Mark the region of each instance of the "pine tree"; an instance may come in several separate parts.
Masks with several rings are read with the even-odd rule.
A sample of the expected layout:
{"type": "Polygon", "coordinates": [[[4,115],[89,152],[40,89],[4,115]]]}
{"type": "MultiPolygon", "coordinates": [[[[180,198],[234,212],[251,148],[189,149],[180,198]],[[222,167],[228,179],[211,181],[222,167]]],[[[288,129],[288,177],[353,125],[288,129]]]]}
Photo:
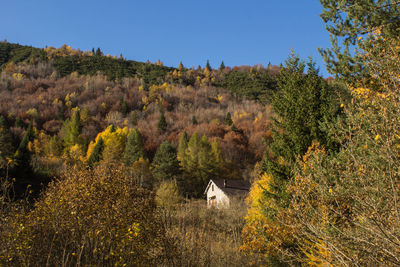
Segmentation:
{"type": "Polygon", "coordinates": [[[227,125],[231,126],[233,123],[233,121],[231,117],[231,113],[229,112],[228,111],[224,119],[225,126],[226,125],[227,125]]]}
{"type": "Polygon", "coordinates": [[[161,111],[160,118],[157,125],[158,129],[159,134],[160,133],[164,133],[166,131],[167,127],[167,123],[164,115],[164,111],[161,111]]]}
{"type": "Polygon", "coordinates": [[[183,62],[180,62],[178,68],[179,71],[182,71],[184,68],[183,64],[181,63],[183,62]]]}
{"type": "Polygon", "coordinates": [[[93,150],[93,151],[88,160],[88,164],[91,168],[97,162],[99,162],[102,158],[102,153],[104,149],[104,143],[102,138],[100,137],[97,142],[93,150]]]}
{"type": "Polygon", "coordinates": [[[208,69],[206,70],[211,71],[212,70],[211,66],[209,62],[209,61],[208,59],[206,65],[205,69],[208,69]]]}
{"type": "Polygon", "coordinates": [[[220,66],[219,69],[221,71],[222,71],[226,68],[224,64],[224,61],[222,61],[220,66]]]}
{"type": "Polygon", "coordinates": [[[140,158],[144,158],[144,153],[142,140],[142,136],[139,130],[138,129],[134,129],[129,133],[126,144],[124,152],[124,163],[128,166],[130,166],[136,161],[140,158]]]}
{"type": "Polygon", "coordinates": [[[164,141],[159,147],[156,153],[152,163],[152,169],[153,175],[159,185],[163,181],[176,179],[180,172],[179,162],[177,159],[176,150],[173,145],[168,142],[169,141],[164,141]]]}

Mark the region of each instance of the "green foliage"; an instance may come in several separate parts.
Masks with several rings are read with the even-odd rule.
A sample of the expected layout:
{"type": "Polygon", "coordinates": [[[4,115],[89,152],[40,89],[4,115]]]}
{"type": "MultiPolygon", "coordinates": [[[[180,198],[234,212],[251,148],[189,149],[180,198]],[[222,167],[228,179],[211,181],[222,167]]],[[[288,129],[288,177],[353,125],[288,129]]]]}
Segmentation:
{"type": "Polygon", "coordinates": [[[14,149],[12,145],[12,140],[11,135],[6,124],[6,122],[3,116],[0,116],[0,169],[1,169],[8,164],[8,159],[11,159],[13,155],[14,151],[14,149]]]}
{"type": "Polygon", "coordinates": [[[185,152],[187,148],[189,139],[187,134],[186,131],[184,131],[179,140],[177,152],[177,158],[181,163],[181,165],[184,165],[185,153],[185,152]]]}
{"type": "Polygon", "coordinates": [[[267,103],[270,96],[272,92],[276,90],[277,86],[276,77],[272,75],[267,72],[262,72],[258,71],[248,72],[233,70],[226,74],[223,79],[219,81],[215,81],[213,84],[218,87],[226,88],[235,96],[245,97],[252,100],[257,100],[263,103],[267,103]]]}
{"type": "Polygon", "coordinates": [[[231,117],[231,113],[229,112],[228,111],[224,119],[224,124],[227,125],[231,126],[233,123],[233,121],[231,117]]]}
{"type": "Polygon", "coordinates": [[[124,163],[128,166],[130,166],[140,158],[144,158],[144,153],[142,140],[142,136],[139,130],[139,129],[136,128],[130,132],[127,138],[127,140],[124,152],[124,163]]]}
{"type": "Polygon", "coordinates": [[[64,143],[64,145],[67,149],[79,143],[79,136],[81,133],[82,128],[80,120],[80,111],[76,110],[73,114],[70,119],[67,119],[64,123],[62,131],[62,136],[64,143]]]}
{"type": "Polygon", "coordinates": [[[287,180],[290,176],[290,168],[299,155],[303,155],[311,144],[313,140],[317,140],[331,149],[335,149],[334,143],[328,136],[321,124],[328,123],[332,123],[336,115],[339,111],[339,105],[336,89],[328,84],[325,80],[318,76],[318,72],[314,64],[311,60],[307,65],[307,73],[304,73],[306,69],[306,64],[297,57],[292,54],[286,62],[285,68],[281,72],[279,80],[279,84],[280,90],[275,93],[271,101],[276,115],[273,126],[273,142],[270,144],[269,149],[275,159],[266,158],[263,167],[264,171],[273,175],[273,177],[279,180],[287,180]]]}
{"type": "Polygon", "coordinates": [[[102,153],[104,149],[104,143],[102,137],[100,137],[96,143],[92,152],[88,159],[88,164],[90,167],[94,166],[95,163],[100,161],[102,158],[102,153]]]}
{"type": "MultiPolygon", "coordinates": [[[[192,196],[198,197],[202,194],[205,187],[211,178],[220,177],[221,171],[223,167],[223,163],[221,161],[220,153],[218,150],[218,145],[214,144],[212,148],[205,134],[200,139],[196,131],[191,137],[188,143],[183,158],[179,161],[184,171],[184,177],[182,182],[184,190],[192,196]]],[[[179,149],[183,149],[185,141],[185,137],[182,135],[179,149]]]]}
{"type": "Polygon", "coordinates": [[[225,69],[225,65],[223,60],[220,65],[219,70],[222,71],[225,69]]]}
{"type": "Polygon", "coordinates": [[[166,131],[167,127],[168,126],[165,118],[164,112],[162,109],[160,113],[160,118],[158,122],[157,127],[159,133],[164,133],[166,131]]]}
{"type": "Polygon", "coordinates": [[[332,45],[332,49],[320,49],[320,52],[324,58],[329,72],[339,77],[345,78],[347,81],[354,80],[354,76],[362,77],[370,74],[366,67],[365,62],[359,55],[350,53],[350,48],[352,49],[357,42],[359,37],[365,37],[369,34],[379,30],[385,37],[398,36],[400,25],[399,15],[400,11],[400,5],[395,1],[388,0],[370,1],[323,0],[319,0],[324,8],[321,17],[327,25],[326,28],[331,35],[332,45]]]}
{"type": "Polygon", "coordinates": [[[153,175],[157,183],[161,184],[160,183],[167,180],[172,180],[177,179],[177,177],[180,173],[179,161],[177,160],[176,151],[173,145],[168,142],[169,141],[164,141],[159,147],[154,157],[152,164],[152,169],[153,175]]]}

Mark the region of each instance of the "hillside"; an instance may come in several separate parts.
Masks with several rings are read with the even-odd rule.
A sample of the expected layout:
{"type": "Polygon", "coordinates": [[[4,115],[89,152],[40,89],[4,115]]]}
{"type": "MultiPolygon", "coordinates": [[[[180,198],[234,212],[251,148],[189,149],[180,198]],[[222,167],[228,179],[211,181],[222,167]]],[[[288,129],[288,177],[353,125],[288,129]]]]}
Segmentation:
{"type": "MultiPolygon", "coordinates": [[[[34,127],[27,144],[30,163],[24,168],[10,168],[11,173],[22,185],[21,190],[28,184],[38,184],[57,174],[56,170],[65,163],[72,164],[87,164],[90,152],[90,145],[110,125],[118,129],[139,129],[142,138],[143,156],[151,163],[161,143],[168,140],[177,150],[179,140],[185,132],[189,138],[195,133],[200,137],[204,136],[209,143],[216,142],[221,152],[221,168],[230,168],[226,178],[249,179],[249,174],[255,163],[262,159],[264,148],[263,139],[269,138],[270,111],[262,105],[276,87],[277,69],[270,67],[266,69],[261,66],[212,69],[208,66],[203,69],[185,69],[181,63],[178,69],[165,67],[160,64],[142,63],[104,55],[99,49],[95,52],[84,52],[65,46],[58,49],[50,47],[42,49],[1,42],[0,47],[1,70],[0,79],[0,112],[10,132],[13,146],[9,155],[16,153],[27,133],[30,123],[34,127]],[[66,128],[75,113],[79,114],[79,127],[73,141],[68,142],[66,128]],[[161,132],[158,125],[162,113],[165,118],[166,126],[161,132]],[[72,155],[72,150],[79,155],[72,155]]],[[[207,180],[199,181],[198,188],[189,189],[195,196],[199,194],[207,180]]],[[[204,175],[210,177],[218,174],[218,169],[204,175]]],[[[125,146],[127,134],[124,139],[120,145],[125,146]]],[[[120,153],[124,153],[125,148],[121,148],[120,153]]]]}

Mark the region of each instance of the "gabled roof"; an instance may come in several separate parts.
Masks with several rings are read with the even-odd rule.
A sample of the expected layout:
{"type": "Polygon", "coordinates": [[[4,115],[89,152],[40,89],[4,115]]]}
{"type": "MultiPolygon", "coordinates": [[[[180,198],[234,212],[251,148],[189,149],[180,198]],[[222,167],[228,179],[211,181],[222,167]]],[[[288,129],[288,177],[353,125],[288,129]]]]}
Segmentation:
{"type": "Polygon", "coordinates": [[[211,184],[213,183],[226,194],[231,195],[245,193],[249,192],[250,188],[250,184],[248,181],[240,180],[217,179],[216,179],[210,179],[210,181],[207,186],[205,191],[204,194],[206,194],[211,184]]]}

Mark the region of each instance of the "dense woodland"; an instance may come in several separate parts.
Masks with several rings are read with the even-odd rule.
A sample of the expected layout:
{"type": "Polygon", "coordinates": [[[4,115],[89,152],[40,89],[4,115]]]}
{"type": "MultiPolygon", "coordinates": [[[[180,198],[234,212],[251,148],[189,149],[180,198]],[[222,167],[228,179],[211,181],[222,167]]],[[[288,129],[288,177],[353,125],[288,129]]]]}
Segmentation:
{"type": "Polygon", "coordinates": [[[292,52],[280,67],[268,65],[226,67],[223,62],[215,69],[207,62],[206,67],[188,68],[181,63],[178,68],[164,67],[161,61],[142,63],[104,54],[99,48],[86,52],[65,45],[59,48],[47,47],[42,49],[5,42],[0,43],[0,165],[1,188],[0,241],[0,264],[6,266],[259,266],[400,266],[399,164],[400,152],[399,92],[400,6],[392,1],[363,1],[321,0],[324,9],[321,16],[333,38],[332,47],[321,52],[334,79],[322,79],[313,60],[303,61],[292,52]],[[238,200],[226,209],[206,209],[203,193],[209,178],[246,179],[253,184],[246,202],[238,200]]]}

